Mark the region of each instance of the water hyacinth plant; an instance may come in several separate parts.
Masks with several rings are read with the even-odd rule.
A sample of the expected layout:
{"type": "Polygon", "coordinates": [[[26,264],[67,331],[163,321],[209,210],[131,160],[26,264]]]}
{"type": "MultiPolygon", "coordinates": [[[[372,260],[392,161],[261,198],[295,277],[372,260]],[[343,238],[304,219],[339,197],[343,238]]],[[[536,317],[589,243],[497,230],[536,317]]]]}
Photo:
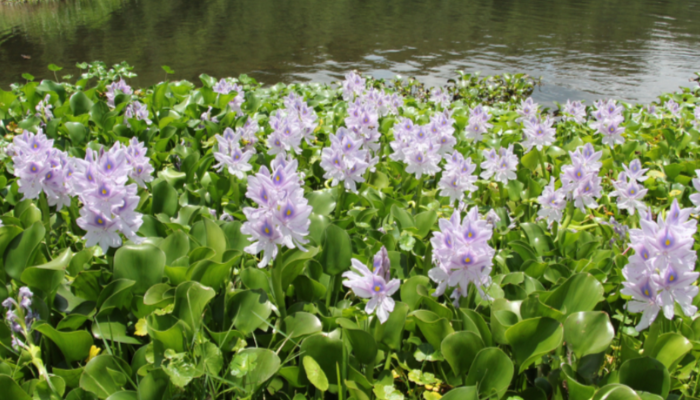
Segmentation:
{"type": "Polygon", "coordinates": [[[524,75],[480,76],[461,73],[450,86],[427,88],[413,79],[376,80],[350,71],[340,83],[263,86],[247,76],[218,79],[202,74],[201,82],[165,81],[146,88],[132,87],[130,65],[79,64],[85,72],[75,82],[33,81],[0,92],[0,210],[1,296],[6,315],[0,327],[0,383],[7,398],[96,399],[439,399],[504,398],[574,400],[696,398],[700,392],[697,347],[700,336],[697,259],[697,216],[700,209],[700,92],[696,87],[662,95],[654,104],[636,105],[608,99],[589,104],[574,99],[548,109],[530,97],[537,82],[524,75]]]}

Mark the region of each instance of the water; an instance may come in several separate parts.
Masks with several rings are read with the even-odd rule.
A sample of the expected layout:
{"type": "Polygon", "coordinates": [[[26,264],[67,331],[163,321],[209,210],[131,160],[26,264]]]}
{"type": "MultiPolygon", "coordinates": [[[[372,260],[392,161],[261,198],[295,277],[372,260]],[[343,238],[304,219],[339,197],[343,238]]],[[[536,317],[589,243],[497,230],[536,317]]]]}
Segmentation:
{"type": "Polygon", "coordinates": [[[346,71],[354,68],[377,77],[414,76],[431,85],[442,85],[459,70],[489,74],[520,71],[543,79],[544,86],[535,93],[536,100],[547,103],[571,98],[589,100],[612,97],[633,102],[650,102],[661,93],[696,84],[688,82],[700,68],[700,0],[657,1],[653,0],[419,0],[250,0],[62,0],[39,5],[0,5],[0,87],[6,89],[26,71],[40,79],[54,76],[46,68],[51,62],[66,68],[58,74],[76,73],[75,63],[100,59],[110,64],[125,60],[136,67],[135,85],[148,85],[164,80],[163,64],[175,70],[174,79],[186,79],[197,82],[200,72],[219,77],[246,73],[265,83],[309,81],[329,82],[340,79],[346,71]]]}

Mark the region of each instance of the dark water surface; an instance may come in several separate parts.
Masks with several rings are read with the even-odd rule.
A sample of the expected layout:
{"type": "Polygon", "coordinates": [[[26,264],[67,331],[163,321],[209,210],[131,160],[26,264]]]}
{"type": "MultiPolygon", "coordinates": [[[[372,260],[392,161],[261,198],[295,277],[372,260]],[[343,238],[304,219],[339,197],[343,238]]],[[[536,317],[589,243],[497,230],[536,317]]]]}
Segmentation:
{"type": "Polygon", "coordinates": [[[41,5],[0,5],[0,87],[6,89],[26,71],[41,79],[53,76],[46,68],[50,62],[67,68],[58,74],[76,73],[76,62],[99,60],[112,64],[124,60],[135,66],[138,77],[131,81],[137,85],[149,85],[165,79],[161,66],[168,65],[176,72],[174,78],[196,81],[200,72],[219,77],[247,73],[265,83],[308,81],[329,82],[341,78],[348,69],[357,69],[377,77],[414,76],[431,85],[442,85],[459,70],[487,73],[523,72],[542,77],[545,86],[537,90],[536,99],[544,102],[609,97],[647,103],[663,92],[676,90],[680,86],[694,86],[688,81],[700,67],[700,0],[608,0],[266,0],[63,0],[41,5]]]}

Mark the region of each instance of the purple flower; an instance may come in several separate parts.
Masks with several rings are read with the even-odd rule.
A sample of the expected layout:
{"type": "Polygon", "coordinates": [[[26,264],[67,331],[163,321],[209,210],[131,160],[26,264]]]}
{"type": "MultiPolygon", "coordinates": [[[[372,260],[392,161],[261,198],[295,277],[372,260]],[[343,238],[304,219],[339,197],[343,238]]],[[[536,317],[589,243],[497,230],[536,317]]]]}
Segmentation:
{"type": "Polygon", "coordinates": [[[266,166],[261,167],[258,173],[248,179],[248,188],[246,196],[258,204],[258,208],[247,207],[242,210],[247,219],[241,228],[241,232],[250,236],[249,241],[254,242],[243,250],[250,254],[257,254],[263,251],[263,256],[258,266],[262,268],[275,259],[279,250],[277,245],[283,245],[289,248],[299,248],[302,252],[307,250],[302,246],[309,242],[306,238],[310,224],[309,217],[313,209],[303,195],[303,190],[300,185],[301,179],[297,171],[298,162],[292,159],[288,160],[279,154],[271,163],[272,172],[266,166]]]}
{"type": "Polygon", "coordinates": [[[110,247],[120,247],[122,243],[121,238],[118,233],[120,225],[118,220],[109,218],[97,211],[84,207],[80,209],[80,217],[76,221],[79,227],[87,232],[84,238],[86,241],[86,247],[90,247],[99,244],[105,254],[110,247]]]}
{"type": "Polygon", "coordinates": [[[623,164],[623,168],[625,171],[626,175],[630,180],[634,180],[642,182],[648,179],[648,176],[643,175],[649,170],[642,167],[641,162],[637,159],[630,162],[629,167],[623,164]]]}
{"type": "Polygon", "coordinates": [[[619,209],[626,209],[632,215],[634,215],[635,209],[641,211],[646,210],[646,204],[642,201],[648,190],[638,185],[637,180],[629,178],[625,172],[619,174],[617,181],[613,181],[613,186],[615,187],[615,191],[611,192],[609,196],[612,197],[618,197],[617,205],[619,209]]]}
{"type": "Polygon", "coordinates": [[[107,102],[108,106],[114,108],[115,106],[115,98],[120,92],[127,95],[132,95],[133,91],[131,87],[120,77],[120,80],[112,83],[106,87],[107,91],[105,95],[107,98],[107,102]]]}
{"type": "Polygon", "coordinates": [[[465,297],[470,283],[475,285],[482,298],[488,299],[489,297],[484,290],[491,282],[490,274],[495,250],[487,244],[492,235],[493,224],[481,219],[476,206],[467,213],[464,219],[460,222],[459,212],[455,211],[450,219],[439,219],[440,232],[434,232],[431,242],[433,249],[433,262],[435,266],[429,272],[429,277],[439,285],[433,296],[439,296],[443,294],[447,287],[457,287],[456,292],[453,296],[456,302],[460,297],[465,297]]]}
{"type": "MultiPolygon", "coordinates": [[[[700,193],[699,193],[695,193],[690,195],[690,199],[692,203],[696,206],[695,211],[696,213],[700,213],[700,193]]],[[[695,171],[697,177],[692,180],[693,185],[696,191],[700,192],[700,169],[695,171]]]]}
{"type": "Polygon", "coordinates": [[[580,124],[584,123],[586,120],[586,110],[584,105],[579,101],[573,101],[567,100],[562,113],[564,115],[563,119],[566,121],[573,121],[580,124]]]}
{"type": "Polygon", "coordinates": [[[124,122],[127,126],[131,127],[130,122],[129,124],[128,119],[133,119],[145,121],[147,125],[151,125],[153,123],[149,118],[149,113],[148,109],[146,105],[137,101],[135,101],[126,107],[124,114],[124,122]]]}
{"type": "Polygon", "coordinates": [[[430,101],[444,108],[448,107],[450,103],[449,95],[445,89],[441,88],[433,88],[430,93],[430,101]]]}
{"type": "Polygon", "coordinates": [[[656,222],[646,217],[640,220],[641,229],[630,229],[631,247],[635,250],[635,254],[629,257],[629,264],[622,270],[625,278],[623,294],[633,296],[627,307],[631,312],[643,312],[642,320],[636,329],[643,330],[652,323],[662,308],[667,319],[674,319],[674,307],[677,302],[685,315],[691,317],[698,311],[692,300],[698,293],[698,288],[694,285],[700,274],[694,271],[697,257],[693,247],[697,221],[689,219],[691,209],[681,209],[675,199],[665,219],[659,218],[656,222]]]}
{"type": "Polygon", "coordinates": [[[526,139],[522,144],[527,154],[534,146],[540,151],[546,146],[552,145],[555,141],[556,129],[552,126],[554,121],[547,116],[546,115],[543,119],[537,118],[529,120],[525,120],[524,123],[525,128],[523,132],[526,139]]]}
{"type": "Polygon", "coordinates": [[[365,308],[366,314],[373,314],[375,310],[380,323],[385,323],[388,319],[390,313],[394,310],[395,303],[391,296],[400,288],[400,282],[397,278],[389,280],[390,276],[389,270],[388,255],[385,248],[383,246],[379,253],[374,257],[375,261],[375,266],[378,255],[381,259],[380,266],[373,268],[374,272],[370,271],[361,261],[353,258],[352,263],[351,271],[344,272],[342,276],[348,280],[343,280],[343,285],[350,288],[358,297],[370,299],[365,308]]]}
{"type": "Polygon", "coordinates": [[[479,178],[472,173],[476,170],[476,165],[472,163],[471,158],[464,159],[461,153],[455,151],[448,159],[444,172],[441,179],[438,183],[438,188],[441,188],[440,196],[450,196],[450,202],[461,201],[464,197],[464,193],[467,192],[470,194],[478,189],[474,184],[479,178]]]}
{"type": "Polygon", "coordinates": [[[513,146],[512,144],[507,148],[500,148],[497,153],[493,150],[484,150],[483,154],[486,159],[481,165],[482,171],[480,176],[484,179],[489,179],[493,177],[493,180],[506,184],[509,180],[513,180],[517,179],[516,171],[518,164],[518,157],[513,152],[513,146]]]}
{"type": "Polygon", "coordinates": [[[676,118],[680,118],[680,105],[673,100],[674,99],[669,99],[664,105],[664,106],[672,116],[676,118]]]}
{"type": "Polygon", "coordinates": [[[533,118],[537,118],[539,111],[539,104],[535,103],[531,97],[529,97],[525,100],[522,100],[520,106],[516,111],[520,117],[515,120],[518,122],[522,122],[532,120],[533,118]]]}
{"type": "Polygon", "coordinates": [[[544,189],[542,193],[537,200],[541,207],[538,213],[538,217],[546,219],[550,227],[555,222],[560,223],[563,215],[563,211],[566,207],[566,192],[562,189],[555,190],[555,181],[554,177],[550,177],[550,183],[544,189]]]}
{"type": "Polygon", "coordinates": [[[345,79],[342,84],[343,95],[343,99],[347,101],[353,101],[357,95],[361,94],[365,89],[366,82],[364,78],[363,78],[354,71],[351,71],[345,75],[345,79]]]}

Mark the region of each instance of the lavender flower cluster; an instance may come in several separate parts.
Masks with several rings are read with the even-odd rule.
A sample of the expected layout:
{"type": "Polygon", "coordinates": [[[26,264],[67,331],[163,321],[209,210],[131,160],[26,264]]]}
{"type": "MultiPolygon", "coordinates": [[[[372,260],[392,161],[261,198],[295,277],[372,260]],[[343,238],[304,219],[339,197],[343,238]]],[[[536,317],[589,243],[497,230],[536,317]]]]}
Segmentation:
{"type": "Polygon", "coordinates": [[[476,169],[476,165],[472,161],[470,157],[465,158],[460,152],[454,151],[452,155],[447,159],[441,179],[438,183],[438,188],[441,189],[439,196],[449,197],[452,204],[456,201],[461,202],[464,197],[466,191],[470,195],[479,188],[473,184],[477,181],[478,177],[473,174],[476,169]]]}
{"type": "Polygon", "coordinates": [[[598,205],[596,200],[602,196],[602,180],[599,176],[600,170],[602,163],[598,161],[602,156],[602,151],[596,152],[592,144],[589,143],[569,153],[572,164],[568,165],[562,167],[560,179],[562,184],[562,190],[567,194],[567,200],[573,200],[575,205],[581,212],[585,212],[585,207],[597,209],[598,205]]]}
{"type": "Polygon", "coordinates": [[[297,154],[301,153],[301,143],[303,139],[310,145],[315,138],[313,134],[318,125],[316,113],[308,105],[302,97],[292,92],[284,99],[285,108],[277,110],[274,115],[270,116],[270,125],[274,131],[267,137],[268,151],[269,155],[284,154],[293,151],[297,154]]]}
{"type": "Polygon", "coordinates": [[[649,169],[642,168],[641,162],[636,158],[627,166],[623,164],[625,171],[620,173],[617,180],[613,181],[614,191],[609,194],[610,197],[617,197],[617,205],[619,209],[626,209],[631,215],[635,215],[635,209],[642,213],[646,212],[648,206],[642,201],[648,190],[639,184],[649,178],[643,174],[649,169]]]}
{"type": "Polygon", "coordinates": [[[491,117],[490,113],[483,107],[479,104],[472,109],[471,108],[467,126],[465,128],[465,137],[468,139],[472,139],[476,142],[483,140],[483,134],[488,133],[486,132],[494,126],[488,122],[491,117]]]}
{"type": "Polygon", "coordinates": [[[271,172],[266,166],[262,166],[256,174],[248,178],[248,185],[246,196],[257,204],[258,208],[246,207],[242,210],[248,220],[241,227],[241,233],[250,236],[249,240],[253,243],[245,248],[245,252],[255,255],[263,251],[263,256],[257,267],[263,268],[276,258],[278,251],[278,245],[283,245],[289,248],[299,248],[302,252],[307,250],[302,246],[309,241],[304,237],[309,234],[310,216],[312,208],[304,197],[301,185],[303,178],[297,171],[298,163],[296,159],[287,159],[280,153],[271,163],[271,172]]]}
{"type": "Polygon", "coordinates": [[[37,198],[43,192],[46,196],[48,204],[60,210],[64,206],[70,206],[72,197],[78,197],[83,204],[76,224],[86,231],[85,239],[87,248],[99,244],[106,253],[109,247],[120,247],[122,242],[119,232],[134,242],[141,242],[136,233],[143,222],[141,214],[135,211],[141,198],[137,195],[137,185],[145,187],[145,183],[153,180],[153,169],[147,156],[145,146],[134,137],[126,147],[117,142],[108,152],[102,149],[98,152],[88,148],[84,161],[69,156],[64,152],[53,148],[53,140],[47,138],[39,127],[37,134],[27,131],[15,137],[7,152],[12,155],[15,174],[18,178],[19,191],[28,199],[37,198]],[[130,177],[136,184],[126,185],[130,177]]]}
{"type": "Polygon", "coordinates": [[[235,82],[225,79],[221,79],[212,88],[214,92],[223,95],[227,95],[232,92],[236,92],[235,96],[228,104],[232,111],[234,111],[237,115],[241,116],[244,114],[241,108],[244,101],[244,91],[241,85],[235,82]]]}
{"type": "Polygon", "coordinates": [[[213,157],[219,162],[213,167],[219,171],[226,168],[230,174],[241,179],[245,178],[246,174],[252,167],[249,162],[251,158],[255,153],[255,148],[251,144],[251,136],[254,137],[259,128],[256,121],[252,118],[247,121],[245,125],[234,132],[231,128],[226,128],[222,135],[216,134],[217,144],[213,152],[213,157]],[[242,141],[249,144],[241,148],[242,141]]]}
{"type": "Polygon", "coordinates": [[[697,311],[697,307],[692,304],[692,300],[698,293],[698,287],[694,285],[700,274],[694,271],[697,256],[693,248],[694,241],[693,236],[697,230],[697,220],[688,220],[692,209],[681,209],[675,199],[665,218],[658,217],[654,222],[649,212],[640,221],[641,229],[633,229],[629,231],[631,246],[635,254],[629,257],[629,263],[622,271],[625,278],[623,294],[633,297],[625,306],[633,313],[644,313],[636,329],[640,331],[646,329],[656,318],[661,309],[667,319],[672,320],[674,316],[674,309],[676,302],[686,316],[693,317],[697,311]]]}
{"type": "Polygon", "coordinates": [[[366,150],[362,139],[357,137],[354,132],[342,127],[335,133],[330,135],[331,146],[323,149],[320,166],[325,170],[324,179],[331,179],[331,186],[335,186],[339,182],[343,182],[345,189],[353,192],[357,192],[356,184],[364,181],[363,175],[370,165],[370,163],[375,164],[379,161],[377,157],[370,159],[369,150],[366,150]]]}
{"type": "Polygon", "coordinates": [[[343,281],[343,285],[350,288],[358,297],[371,299],[366,303],[365,312],[368,314],[376,313],[379,320],[383,325],[388,319],[390,314],[394,309],[395,303],[391,296],[400,288],[400,280],[390,278],[390,263],[388,252],[384,246],[375,255],[373,259],[373,267],[371,271],[360,261],[354,258],[351,261],[352,264],[351,271],[344,272],[342,276],[348,280],[343,281]]]}
{"type": "Polygon", "coordinates": [[[481,165],[482,171],[480,176],[484,179],[489,179],[493,178],[494,181],[507,184],[509,180],[513,180],[517,179],[516,173],[519,160],[513,151],[513,146],[512,144],[507,148],[491,149],[483,150],[483,153],[485,160],[481,165]]]}
{"type": "Polygon", "coordinates": [[[493,226],[480,217],[477,207],[472,207],[460,222],[460,212],[455,210],[450,219],[439,219],[440,232],[434,232],[431,242],[433,249],[433,262],[436,266],[428,272],[429,277],[439,285],[433,295],[437,297],[442,295],[448,287],[457,287],[451,295],[456,305],[460,298],[467,296],[469,283],[474,284],[483,299],[490,299],[485,290],[491,283],[490,273],[492,268],[495,251],[488,243],[492,235],[493,226]]]}
{"type": "Polygon", "coordinates": [[[443,112],[437,113],[430,117],[430,122],[426,125],[415,125],[411,119],[402,116],[394,127],[394,139],[390,144],[393,152],[389,157],[396,161],[401,161],[407,164],[406,172],[414,174],[418,180],[423,175],[433,176],[440,171],[439,163],[447,154],[452,152],[457,140],[454,136],[455,128],[451,110],[444,110],[443,112]]]}
{"type": "Polygon", "coordinates": [[[602,143],[608,145],[612,148],[617,144],[624,144],[625,140],[622,134],[626,130],[619,125],[625,120],[622,114],[624,107],[616,104],[614,100],[602,101],[602,100],[595,103],[596,110],[592,113],[596,121],[592,122],[592,127],[598,131],[603,136],[602,143]]]}
{"type": "Polygon", "coordinates": [[[18,294],[19,302],[10,296],[2,302],[2,306],[7,309],[5,321],[10,326],[11,332],[11,346],[16,350],[27,347],[19,335],[23,336],[25,340],[31,331],[33,322],[39,319],[39,315],[31,309],[33,294],[28,287],[21,287],[18,294]]]}

